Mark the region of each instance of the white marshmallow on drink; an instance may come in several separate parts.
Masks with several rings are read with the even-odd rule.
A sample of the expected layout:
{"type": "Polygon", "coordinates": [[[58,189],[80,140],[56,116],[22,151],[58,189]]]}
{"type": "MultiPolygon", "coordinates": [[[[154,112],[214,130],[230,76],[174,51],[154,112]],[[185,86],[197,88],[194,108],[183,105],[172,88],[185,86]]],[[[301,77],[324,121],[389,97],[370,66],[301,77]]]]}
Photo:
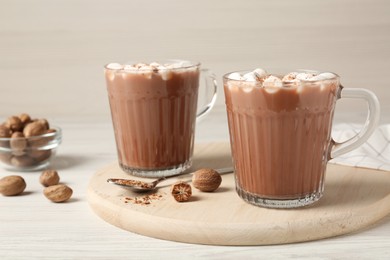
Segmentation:
{"type": "Polygon", "coordinates": [[[163,65],[169,69],[178,69],[187,67],[191,66],[191,63],[190,62],[182,61],[178,61],[180,62],[176,62],[168,64],[165,64],[163,65]]]}
{"type": "Polygon", "coordinates": [[[121,64],[117,63],[111,63],[107,65],[106,68],[111,69],[118,70],[123,68],[123,66],[121,64]]]}
{"type": "Polygon", "coordinates": [[[296,72],[291,72],[287,74],[282,78],[282,82],[285,83],[285,87],[299,86],[300,84],[300,80],[295,77],[299,74],[296,72]]]}
{"type": "Polygon", "coordinates": [[[237,88],[237,84],[239,83],[231,81],[230,80],[238,81],[243,80],[243,78],[240,73],[236,72],[232,72],[234,73],[230,73],[227,77],[229,79],[227,82],[227,86],[228,86],[230,90],[235,90],[236,92],[237,88]]]}
{"type": "Polygon", "coordinates": [[[325,73],[321,73],[311,78],[311,80],[328,80],[336,78],[336,75],[332,73],[328,72],[323,72],[325,73]]]}
{"type": "Polygon", "coordinates": [[[256,78],[257,81],[263,81],[268,75],[268,73],[264,70],[260,68],[258,68],[254,70],[253,73],[256,78]]]}
{"type": "Polygon", "coordinates": [[[248,72],[250,73],[247,73],[242,76],[244,78],[242,79],[248,82],[256,82],[257,80],[257,78],[253,72],[248,72]]]}
{"type": "Polygon", "coordinates": [[[123,67],[124,71],[129,72],[133,72],[137,70],[133,65],[126,65],[123,67]]]}
{"type": "Polygon", "coordinates": [[[297,80],[296,78],[298,73],[296,72],[291,72],[289,73],[288,73],[285,75],[284,76],[282,79],[283,82],[296,82],[297,80]]]}
{"type": "Polygon", "coordinates": [[[111,63],[106,66],[107,69],[109,69],[105,71],[106,75],[107,75],[109,80],[112,81],[115,79],[116,74],[116,70],[119,70],[123,68],[123,66],[121,64],[117,63],[111,63]]]}
{"type": "Polygon", "coordinates": [[[157,68],[162,65],[156,62],[151,62],[149,65],[154,68],[157,68]]]}
{"type": "MultiPolygon", "coordinates": [[[[336,75],[332,73],[328,72],[323,72],[325,73],[321,73],[312,78],[311,79],[311,80],[316,81],[323,81],[332,80],[336,78],[336,75]]],[[[327,82],[321,82],[320,86],[322,91],[324,91],[327,87],[330,84],[327,82]]]]}
{"type": "Polygon", "coordinates": [[[298,87],[297,88],[297,93],[302,93],[305,87],[306,86],[302,85],[301,81],[311,81],[313,79],[314,75],[313,73],[309,73],[301,72],[296,74],[296,78],[298,87]]]}
{"type": "Polygon", "coordinates": [[[309,79],[313,78],[314,75],[310,73],[303,73],[305,72],[296,74],[296,79],[301,80],[311,80],[309,79]]]}
{"type": "Polygon", "coordinates": [[[281,79],[275,76],[271,75],[267,77],[266,77],[263,82],[263,87],[283,87],[283,83],[281,79]]]}
{"type": "Polygon", "coordinates": [[[281,79],[275,76],[271,75],[270,75],[266,77],[263,82],[263,86],[266,92],[270,93],[274,93],[278,91],[282,86],[283,88],[283,83],[281,79]]]}
{"type": "Polygon", "coordinates": [[[232,73],[231,72],[228,76],[228,79],[237,80],[243,80],[243,78],[240,73],[236,72],[232,73]]]}

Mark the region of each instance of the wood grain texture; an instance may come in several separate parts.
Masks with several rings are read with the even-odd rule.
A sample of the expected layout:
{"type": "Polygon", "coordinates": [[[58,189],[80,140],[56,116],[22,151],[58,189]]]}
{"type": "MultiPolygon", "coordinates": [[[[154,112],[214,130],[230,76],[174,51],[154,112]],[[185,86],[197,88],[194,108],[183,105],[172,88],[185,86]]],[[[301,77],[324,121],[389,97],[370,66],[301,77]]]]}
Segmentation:
{"type": "MultiPolygon", "coordinates": [[[[161,199],[152,201],[150,205],[143,205],[131,203],[125,198],[144,197],[105,182],[109,177],[133,178],[121,170],[116,162],[98,171],[92,178],[88,188],[88,200],[93,210],[102,218],[113,225],[129,231],[152,237],[168,240],[191,243],[218,245],[260,245],[293,243],[320,239],[349,233],[369,226],[390,213],[390,174],[386,172],[357,168],[329,165],[326,178],[325,189],[325,195],[318,203],[306,208],[285,210],[260,208],[247,204],[236,195],[233,174],[223,175],[223,185],[215,193],[204,193],[194,190],[192,200],[186,203],[177,203],[169,194],[170,185],[178,179],[168,180],[157,193],[162,195],[161,199]]],[[[230,166],[230,146],[226,143],[197,145],[195,156],[194,170],[203,167],[211,167],[218,168],[230,166]]],[[[190,181],[191,177],[187,175],[178,178],[185,181],[190,181]]]]}

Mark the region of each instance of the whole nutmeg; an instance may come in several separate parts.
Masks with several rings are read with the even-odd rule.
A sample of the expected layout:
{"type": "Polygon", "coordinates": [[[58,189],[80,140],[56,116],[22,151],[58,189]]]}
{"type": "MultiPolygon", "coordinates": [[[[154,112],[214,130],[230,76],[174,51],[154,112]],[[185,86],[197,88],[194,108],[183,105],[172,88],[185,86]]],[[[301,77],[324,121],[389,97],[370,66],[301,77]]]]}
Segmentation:
{"type": "Polygon", "coordinates": [[[50,201],[58,203],[60,202],[64,202],[68,200],[69,200],[72,195],[73,192],[71,188],[66,185],[62,184],[58,184],[56,185],[50,186],[45,188],[43,192],[46,198],[48,198],[50,201]]]}
{"type": "Polygon", "coordinates": [[[15,116],[11,116],[6,120],[5,124],[10,130],[15,131],[21,131],[23,128],[23,124],[19,117],[15,116]]]}
{"type": "Polygon", "coordinates": [[[57,171],[53,170],[44,170],[40,176],[39,180],[42,185],[46,187],[56,185],[59,183],[60,178],[57,171]]]}
{"type": "Polygon", "coordinates": [[[12,156],[10,160],[10,163],[15,166],[18,167],[25,167],[34,165],[35,163],[34,159],[26,155],[21,155],[23,156],[12,156]]]}
{"type": "Polygon", "coordinates": [[[35,122],[28,123],[23,130],[23,133],[25,137],[39,136],[40,135],[45,134],[48,129],[47,129],[46,125],[39,121],[33,121],[35,122]]]}
{"type": "Polygon", "coordinates": [[[21,194],[25,189],[26,188],[26,184],[24,179],[20,176],[16,175],[12,175],[4,177],[0,180],[0,193],[4,195],[5,196],[13,196],[21,194]]]}
{"type": "Polygon", "coordinates": [[[31,118],[29,114],[25,113],[23,113],[19,115],[19,119],[20,119],[23,125],[24,126],[30,122],[31,122],[31,118]]]}
{"type": "Polygon", "coordinates": [[[12,133],[12,132],[9,127],[8,127],[5,125],[0,125],[0,138],[7,138],[11,137],[12,133]]]}
{"type": "Polygon", "coordinates": [[[1,161],[7,164],[10,164],[10,161],[12,157],[12,154],[11,154],[7,152],[0,152],[0,161],[1,161]]]}
{"type": "Polygon", "coordinates": [[[23,133],[21,132],[14,132],[11,137],[10,144],[10,146],[12,150],[12,154],[19,156],[25,154],[25,150],[27,146],[27,141],[24,137],[23,133]]]}
{"type": "MultiPolygon", "coordinates": [[[[7,138],[11,137],[12,133],[12,132],[8,127],[4,125],[0,125],[0,138],[7,138]]],[[[4,140],[1,140],[0,142],[0,146],[5,147],[9,147],[9,143],[8,139],[4,140]]]]}
{"type": "Polygon", "coordinates": [[[222,179],[220,175],[216,170],[207,168],[205,168],[197,171],[193,173],[192,182],[194,187],[200,190],[200,191],[209,192],[215,191],[220,185],[222,181],[222,179]]]}
{"type": "Polygon", "coordinates": [[[40,150],[32,149],[27,153],[31,158],[32,159],[38,162],[42,162],[49,159],[52,154],[52,151],[50,150],[40,150]]]}
{"type": "Polygon", "coordinates": [[[49,128],[50,128],[48,120],[44,119],[40,119],[36,120],[36,121],[44,125],[47,131],[49,128]]]}
{"type": "Polygon", "coordinates": [[[52,134],[57,132],[57,130],[53,128],[49,128],[46,133],[48,134],[52,134]]]}

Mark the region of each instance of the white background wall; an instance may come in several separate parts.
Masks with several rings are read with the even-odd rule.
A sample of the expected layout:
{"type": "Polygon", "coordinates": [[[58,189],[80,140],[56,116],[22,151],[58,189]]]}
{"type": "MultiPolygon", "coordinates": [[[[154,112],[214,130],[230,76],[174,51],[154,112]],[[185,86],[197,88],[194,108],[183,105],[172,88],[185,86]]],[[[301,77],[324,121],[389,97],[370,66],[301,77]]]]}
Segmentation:
{"type": "MultiPolygon", "coordinates": [[[[382,103],[383,114],[390,114],[390,83],[387,78],[390,70],[390,2],[385,0],[344,1],[334,0],[329,1],[297,0],[293,1],[219,0],[212,1],[206,0],[189,1],[171,0],[160,1],[92,0],[81,1],[77,0],[0,0],[0,118],[26,111],[38,117],[87,117],[111,120],[102,69],[104,64],[114,61],[177,58],[201,61],[205,66],[213,69],[219,80],[224,73],[237,69],[266,68],[307,68],[333,71],[341,75],[343,85],[350,87],[366,87],[376,92],[382,103]]],[[[358,102],[341,102],[338,108],[342,114],[355,113],[364,114],[358,102]]],[[[223,92],[221,87],[215,112],[224,110],[223,92]]]]}

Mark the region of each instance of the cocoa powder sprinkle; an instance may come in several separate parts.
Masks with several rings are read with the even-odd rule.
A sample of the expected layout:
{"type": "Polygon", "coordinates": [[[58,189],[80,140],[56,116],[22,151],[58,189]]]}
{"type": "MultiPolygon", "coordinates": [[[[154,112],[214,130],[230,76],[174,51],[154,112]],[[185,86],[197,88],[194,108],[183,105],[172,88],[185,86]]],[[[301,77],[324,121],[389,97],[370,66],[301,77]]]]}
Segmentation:
{"type": "Polygon", "coordinates": [[[152,193],[154,194],[149,194],[144,196],[138,197],[127,197],[123,198],[125,199],[124,203],[128,203],[130,202],[134,204],[141,205],[150,205],[153,201],[162,199],[163,196],[162,195],[157,193],[152,193]]]}

